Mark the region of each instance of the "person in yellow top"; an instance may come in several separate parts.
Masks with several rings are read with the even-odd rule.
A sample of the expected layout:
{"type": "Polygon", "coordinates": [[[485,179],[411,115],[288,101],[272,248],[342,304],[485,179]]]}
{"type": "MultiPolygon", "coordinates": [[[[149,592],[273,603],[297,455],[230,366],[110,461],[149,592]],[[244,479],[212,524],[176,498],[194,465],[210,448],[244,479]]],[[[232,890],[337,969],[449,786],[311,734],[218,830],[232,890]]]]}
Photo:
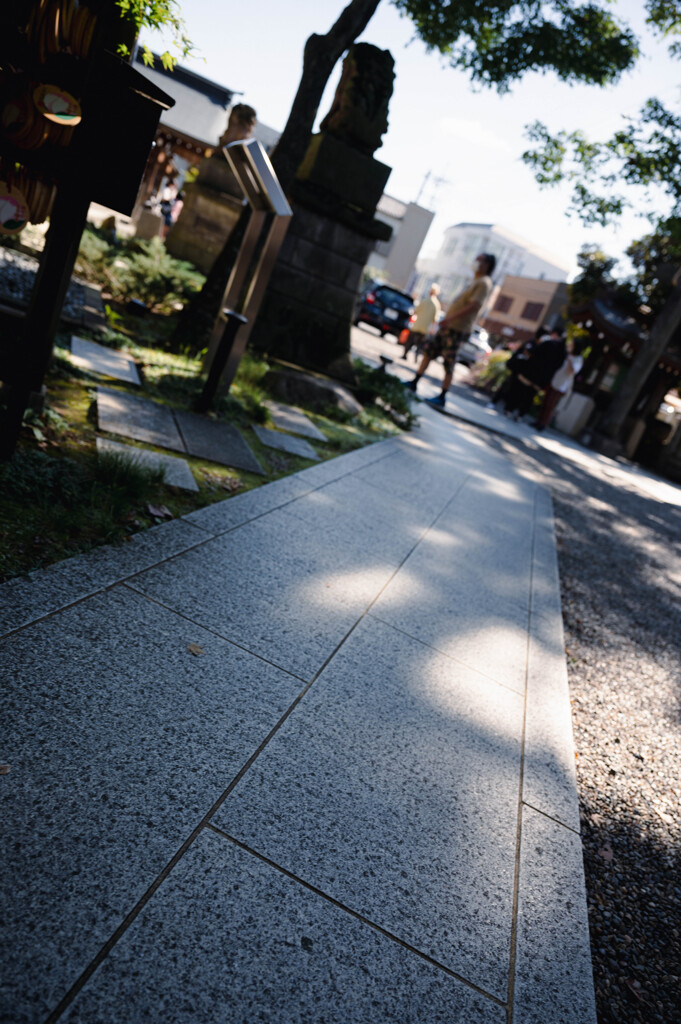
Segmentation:
{"type": "Polygon", "coordinates": [[[483,252],[475,259],[475,270],[473,282],[456,297],[448,308],[435,337],[426,341],[424,348],[424,354],[415,378],[405,386],[415,393],[419,382],[432,359],[442,356],[444,367],[444,375],[441,396],[428,400],[429,404],[443,408],[445,404],[445,398],[452,381],[456,353],[461,343],[467,339],[473,327],[478,314],[491,293],[492,287],[491,275],[496,264],[496,256],[483,252]]]}
{"type": "Polygon", "coordinates": [[[409,335],[405,344],[402,359],[406,359],[408,353],[412,347],[416,347],[417,352],[422,348],[430,327],[440,313],[441,308],[438,297],[440,290],[438,284],[433,284],[427,297],[423,298],[416,308],[414,321],[409,332],[409,335]]]}

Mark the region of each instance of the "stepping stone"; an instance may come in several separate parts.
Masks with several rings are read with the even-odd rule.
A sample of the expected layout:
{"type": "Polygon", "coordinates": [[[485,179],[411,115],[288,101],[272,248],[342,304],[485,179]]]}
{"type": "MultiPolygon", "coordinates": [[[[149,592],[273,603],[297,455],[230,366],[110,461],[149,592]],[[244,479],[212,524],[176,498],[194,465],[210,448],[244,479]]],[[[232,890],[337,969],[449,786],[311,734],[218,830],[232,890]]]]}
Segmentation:
{"type": "Polygon", "coordinates": [[[209,419],[194,413],[176,411],[175,418],[184,442],[182,450],[186,450],[188,454],[224,465],[263,475],[264,471],[251,449],[237,428],[229,424],[209,419]]]}
{"type": "Polygon", "coordinates": [[[253,429],[260,441],[266,446],[308,459],[318,461],[320,457],[308,442],[299,437],[295,437],[262,427],[254,425],[253,429]]]}
{"type": "Polygon", "coordinates": [[[97,452],[107,452],[122,453],[126,455],[135,463],[152,468],[163,467],[165,484],[190,491],[198,492],[199,487],[186,460],[176,457],[133,447],[106,439],[97,436],[97,452]]]}
{"type": "Polygon", "coordinates": [[[186,450],[179,433],[171,410],[165,406],[159,405],[143,398],[99,387],[97,391],[98,421],[99,429],[153,445],[182,452],[186,450]]]}
{"type": "Polygon", "coordinates": [[[321,442],[326,443],[327,439],[324,435],[305,414],[293,407],[272,401],[265,402],[275,425],[282,430],[321,442]]]}
{"type": "Polygon", "coordinates": [[[71,342],[71,357],[75,365],[101,375],[110,377],[139,386],[141,383],[136,365],[132,359],[120,352],[72,335],[71,342]]]}

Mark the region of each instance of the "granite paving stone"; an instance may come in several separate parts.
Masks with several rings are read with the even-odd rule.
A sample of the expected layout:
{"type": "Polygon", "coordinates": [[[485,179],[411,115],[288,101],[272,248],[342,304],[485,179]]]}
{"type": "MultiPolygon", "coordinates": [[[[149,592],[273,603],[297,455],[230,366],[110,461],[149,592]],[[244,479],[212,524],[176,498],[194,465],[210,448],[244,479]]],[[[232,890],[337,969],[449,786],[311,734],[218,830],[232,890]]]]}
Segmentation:
{"type": "Polygon", "coordinates": [[[294,499],[307,491],[307,486],[300,478],[302,474],[293,474],[249,491],[241,493],[186,514],[183,518],[186,522],[215,534],[224,533],[276,509],[284,507],[294,499]]]}
{"type": "Polygon", "coordinates": [[[265,472],[253,452],[237,428],[230,424],[214,420],[191,412],[175,411],[175,419],[184,441],[183,449],[193,456],[261,475],[265,472]]]}
{"type": "Polygon", "coordinates": [[[170,408],[137,396],[132,396],[120,391],[99,387],[97,393],[98,426],[100,430],[127,437],[150,444],[179,451],[186,451],[183,444],[170,408]]]}
{"type": "Polygon", "coordinates": [[[156,452],[149,451],[97,437],[97,451],[109,452],[127,456],[133,463],[154,469],[162,468],[164,472],[164,482],[168,485],[191,491],[198,492],[198,485],[186,460],[156,452]]]}
{"type": "Polygon", "coordinates": [[[2,641],[2,660],[9,668],[4,685],[12,694],[3,711],[3,756],[12,768],[2,780],[2,821],[9,834],[3,857],[3,1006],[12,1006],[12,1024],[44,1019],[199,823],[301,690],[299,681],[122,586],[88,600],[2,641]],[[199,645],[200,655],[189,651],[190,644],[199,645]]]}
{"type": "MultiPolygon", "coordinates": [[[[426,409],[414,431],[325,462],[137,535],[128,543],[91,552],[0,587],[0,659],[8,668],[3,760],[12,770],[0,777],[0,817],[6,829],[2,884],[12,896],[0,930],[5,952],[0,1017],[16,1024],[44,1022],[89,965],[94,971],[59,1019],[84,1024],[251,1022],[321,1024],[431,1023],[519,1024],[595,1024],[551,496],[486,444],[481,432],[426,409]],[[116,932],[144,894],[149,898],[128,928],[116,932]]],[[[184,413],[189,436],[196,422],[223,425],[184,413]]]]}
{"type": "Polygon", "coordinates": [[[73,335],[71,339],[71,358],[76,365],[101,375],[106,376],[139,386],[141,383],[137,367],[133,359],[123,353],[73,335]]]}
{"type": "Polygon", "coordinates": [[[45,615],[94,593],[206,541],[208,533],[180,520],[173,520],[134,535],[125,543],[105,546],[60,562],[22,577],[16,577],[0,586],[0,635],[28,624],[45,615]]]}
{"type": "Polygon", "coordinates": [[[274,401],[264,402],[269,411],[275,426],[281,429],[325,444],[328,440],[322,432],[303,412],[291,406],[274,401]]]}
{"type": "Polygon", "coordinates": [[[311,445],[302,438],[289,435],[276,430],[272,430],[258,425],[253,425],[253,430],[258,438],[265,446],[313,461],[319,461],[320,457],[311,445]]]}
{"type": "Polygon", "coordinates": [[[364,618],[215,816],[215,824],[243,843],[500,999],[505,998],[510,950],[523,703],[520,696],[424,648],[421,644],[373,620],[364,618]]]}
{"type": "Polygon", "coordinates": [[[528,663],[525,762],[523,782],[523,800],[534,808],[556,819],[579,834],[580,828],[570,702],[562,620],[558,615],[551,624],[545,617],[534,617],[530,629],[528,663]]]}
{"type": "Polygon", "coordinates": [[[397,500],[386,501],[380,490],[357,480],[344,478],[307,495],[299,497],[286,506],[286,513],[316,532],[327,534],[330,542],[347,549],[361,546],[363,550],[401,561],[421,538],[431,522],[431,513],[397,500]]]}
{"type": "Polygon", "coordinates": [[[455,556],[448,561],[446,552],[439,543],[431,552],[425,551],[428,537],[407,560],[398,575],[390,581],[373,606],[370,614],[522,694],[525,688],[527,664],[527,631],[529,619],[529,575],[525,594],[518,588],[514,577],[491,576],[485,579],[458,563],[455,556]]]}
{"type": "Polygon", "coordinates": [[[281,513],[264,516],[209,542],[180,560],[174,559],[139,575],[130,585],[252,651],[307,679],[312,677],[354,624],[368,602],[364,594],[357,590],[351,602],[334,599],[330,586],[334,573],[366,569],[366,562],[344,559],[342,551],[330,550],[326,538],[302,534],[293,517],[281,513]]]}
{"type": "Polygon", "coordinates": [[[217,1021],[322,1024],[375,1024],[379,1021],[400,1024],[505,1024],[504,1009],[315,893],[216,834],[203,832],[63,1018],[71,1024],[90,1024],[94,1021],[116,1020],[118,1024],[135,1024],[141,1020],[162,1024],[212,1024],[217,1021]]]}
{"type": "Polygon", "coordinates": [[[578,836],[565,827],[527,807],[523,812],[518,905],[518,929],[513,1018],[514,1024],[546,1024],[550,1022],[576,1024],[596,1024],[596,1018],[581,844],[578,836]]]}

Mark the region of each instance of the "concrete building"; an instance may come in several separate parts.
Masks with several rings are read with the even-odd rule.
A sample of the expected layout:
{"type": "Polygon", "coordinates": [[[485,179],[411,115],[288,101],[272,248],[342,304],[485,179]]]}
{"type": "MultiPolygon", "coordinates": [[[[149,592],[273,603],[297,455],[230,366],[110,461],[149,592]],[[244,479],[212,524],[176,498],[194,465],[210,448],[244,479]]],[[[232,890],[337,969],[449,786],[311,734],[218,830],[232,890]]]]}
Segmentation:
{"type": "Polygon", "coordinates": [[[486,308],[479,322],[493,335],[516,341],[525,341],[533,336],[541,325],[557,326],[561,323],[568,301],[568,286],[564,281],[560,281],[511,275],[506,275],[501,283],[495,285],[486,308]]]}
{"type": "Polygon", "coordinates": [[[369,259],[368,265],[388,282],[401,289],[407,290],[413,279],[417,258],[434,217],[434,213],[411,202],[407,203],[388,195],[384,194],[378,204],[376,212],[377,219],[386,223],[392,228],[392,235],[389,241],[377,243],[369,259]]]}
{"type": "Polygon", "coordinates": [[[443,302],[449,302],[471,280],[475,256],[482,252],[488,252],[496,255],[497,263],[492,280],[499,284],[507,275],[551,281],[566,281],[570,268],[569,263],[556,257],[530,242],[515,235],[500,225],[463,222],[446,229],[440,250],[434,258],[418,262],[414,291],[420,294],[425,293],[431,284],[436,283],[440,285],[443,302]]]}

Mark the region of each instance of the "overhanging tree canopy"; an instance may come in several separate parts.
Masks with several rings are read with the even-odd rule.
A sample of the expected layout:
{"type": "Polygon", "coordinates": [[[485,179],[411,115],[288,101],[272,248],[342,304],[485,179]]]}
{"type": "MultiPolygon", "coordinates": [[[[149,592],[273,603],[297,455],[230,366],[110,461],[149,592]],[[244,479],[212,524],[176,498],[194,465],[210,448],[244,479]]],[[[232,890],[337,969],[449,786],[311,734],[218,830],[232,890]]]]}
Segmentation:
{"type": "MultiPolygon", "coordinates": [[[[621,73],[634,65],[639,53],[635,35],[615,18],[607,7],[592,2],[581,4],[566,0],[411,0],[391,0],[401,13],[413,22],[416,36],[431,50],[439,52],[453,67],[468,71],[472,81],[503,91],[529,71],[552,71],[565,81],[579,81],[600,85],[615,81],[621,73]]],[[[378,6],[379,0],[351,0],[326,35],[311,34],[304,48],[302,75],[287,123],[271,158],[283,189],[288,192],[307,148],[323,93],[335,65],[351,44],[362,34],[378,6]]],[[[217,314],[226,281],[235,258],[242,228],[239,223],[217,258],[200,295],[186,308],[178,333],[182,340],[206,343],[217,314]]]]}
{"type": "MultiPolygon", "coordinates": [[[[586,223],[605,225],[618,217],[633,202],[621,187],[635,185],[646,202],[651,221],[656,227],[652,237],[672,239],[666,250],[674,259],[678,251],[677,239],[681,236],[681,117],[653,97],[644,105],[637,118],[626,118],[624,126],[605,142],[592,142],[580,131],[563,131],[553,134],[540,122],[530,125],[529,136],[535,147],[524,154],[524,161],[531,166],[540,185],[549,187],[568,181],[572,186],[570,209],[586,223]]],[[[618,437],[645,381],[669,343],[681,329],[681,279],[672,277],[667,268],[667,278],[672,279],[673,287],[654,324],[646,345],[641,347],[622,386],[614,398],[599,427],[610,438],[618,437]]],[[[673,37],[681,35],[681,3],[677,0],[648,0],[645,6],[649,25],[662,36],[671,40],[669,50],[673,57],[681,57],[681,44],[673,37]]],[[[635,262],[645,260],[646,243],[644,239],[631,246],[630,253],[635,262]]]]}

